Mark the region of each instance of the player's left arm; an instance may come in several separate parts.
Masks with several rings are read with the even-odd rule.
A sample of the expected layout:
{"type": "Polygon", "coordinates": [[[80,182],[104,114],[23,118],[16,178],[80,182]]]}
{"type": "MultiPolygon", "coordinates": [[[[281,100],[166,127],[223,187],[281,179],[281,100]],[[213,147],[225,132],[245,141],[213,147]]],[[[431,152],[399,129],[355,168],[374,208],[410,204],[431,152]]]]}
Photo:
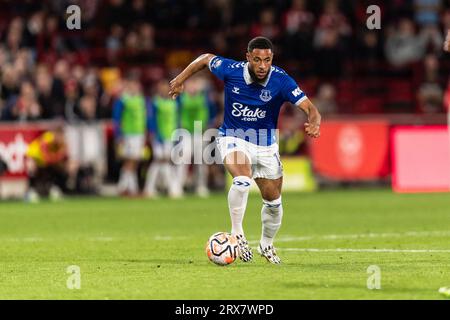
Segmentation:
{"type": "Polygon", "coordinates": [[[282,93],[285,100],[290,102],[298,107],[305,112],[308,118],[308,122],[305,125],[305,130],[309,137],[318,138],[320,135],[320,130],[321,116],[318,110],[314,105],[308,98],[305,93],[301,90],[295,81],[290,76],[286,75],[283,80],[282,85],[282,93]]]}
{"type": "Polygon", "coordinates": [[[308,118],[308,122],[305,123],[305,130],[307,134],[311,137],[316,138],[320,137],[320,132],[321,116],[318,110],[311,101],[307,98],[301,102],[298,106],[302,110],[307,114],[308,118]]]}

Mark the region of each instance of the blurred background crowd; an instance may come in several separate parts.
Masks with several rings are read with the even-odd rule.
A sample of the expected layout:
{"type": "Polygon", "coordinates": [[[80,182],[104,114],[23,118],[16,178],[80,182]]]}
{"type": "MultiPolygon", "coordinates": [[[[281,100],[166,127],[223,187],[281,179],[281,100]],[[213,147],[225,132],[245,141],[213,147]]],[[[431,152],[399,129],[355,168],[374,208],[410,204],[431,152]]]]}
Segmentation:
{"type": "MultiPolygon", "coordinates": [[[[450,86],[448,80],[450,69],[450,57],[441,51],[446,31],[450,29],[450,0],[395,0],[391,1],[353,0],[186,0],[182,1],[164,0],[42,0],[7,0],[0,3],[0,121],[29,122],[39,120],[59,119],[68,124],[87,124],[113,119],[114,107],[131,81],[137,81],[140,95],[149,101],[161,95],[161,82],[167,82],[201,53],[209,52],[237,60],[244,60],[247,42],[253,37],[260,35],[270,38],[275,44],[275,64],[286,70],[314,102],[325,118],[344,114],[443,114],[450,101],[450,86]],[[81,7],[81,30],[70,30],[66,27],[67,7],[75,3],[81,7]],[[375,4],[381,8],[381,30],[370,30],[366,27],[367,7],[375,4]]],[[[196,79],[191,94],[200,92],[207,97],[205,107],[208,111],[207,127],[217,127],[221,121],[223,107],[222,84],[207,73],[196,79]]],[[[288,107],[283,109],[280,123],[290,141],[280,141],[282,152],[299,154],[304,136],[297,130],[301,125],[300,114],[288,107]]],[[[117,179],[113,172],[109,170],[110,179],[117,179]]]]}
{"type": "MultiPolygon", "coordinates": [[[[444,113],[444,97],[447,90],[447,76],[450,69],[450,59],[442,54],[444,31],[450,28],[450,9],[446,0],[425,0],[367,1],[335,0],[313,1],[304,0],[276,1],[250,0],[180,1],[161,0],[149,1],[140,0],[78,1],[50,0],[44,1],[22,0],[0,2],[0,63],[1,67],[0,100],[1,120],[32,120],[62,117],[68,121],[111,118],[113,100],[120,91],[120,81],[126,70],[137,68],[146,95],[151,95],[154,85],[160,78],[172,76],[200,53],[210,52],[239,60],[244,59],[245,47],[250,38],[259,35],[270,37],[276,45],[275,64],[281,66],[297,80],[304,91],[314,99],[323,113],[444,113]],[[369,30],[365,27],[367,16],[366,9],[371,3],[381,6],[382,17],[381,30],[369,30]],[[81,7],[82,30],[68,30],[66,26],[66,8],[74,3],[81,7]]],[[[214,82],[213,91],[220,91],[220,87],[214,82]]],[[[221,105],[220,94],[214,98],[221,105]]]]}

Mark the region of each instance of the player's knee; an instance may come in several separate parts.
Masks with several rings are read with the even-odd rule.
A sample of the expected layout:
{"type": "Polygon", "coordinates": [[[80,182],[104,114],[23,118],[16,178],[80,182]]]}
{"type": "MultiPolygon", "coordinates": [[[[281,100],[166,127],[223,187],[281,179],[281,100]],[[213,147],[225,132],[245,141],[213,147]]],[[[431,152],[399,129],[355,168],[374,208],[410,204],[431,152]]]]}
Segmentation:
{"type": "Polygon", "coordinates": [[[282,200],[280,195],[278,198],[270,200],[271,199],[264,198],[263,201],[263,206],[270,210],[273,213],[277,213],[281,212],[282,208],[282,200]]]}
{"type": "Polygon", "coordinates": [[[232,188],[241,192],[249,192],[249,191],[251,184],[251,178],[246,176],[236,176],[233,180],[232,188]]]}
{"type": "Polygon", "coordinates": [[[270,202],[276,202],[279,200],[280,204],[281,202],[281,194],[278,189],[274,188],[269,188],[271,189],[266,190],[262,193],[263,201],[270,202]]]}

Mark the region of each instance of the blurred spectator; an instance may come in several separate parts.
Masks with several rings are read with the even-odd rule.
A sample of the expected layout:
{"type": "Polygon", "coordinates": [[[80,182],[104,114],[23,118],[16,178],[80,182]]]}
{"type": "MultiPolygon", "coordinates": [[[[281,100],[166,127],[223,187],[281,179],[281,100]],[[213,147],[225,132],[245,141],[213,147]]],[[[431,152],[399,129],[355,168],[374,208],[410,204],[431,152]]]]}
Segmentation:
{"type": "Polygon", "coordinates": [[[137,32],[133,31],[131,31],[126,35],[125,39],[124,48],[120,57],[121,61],[125,61],[127,63],[132,64],[136,63],[139,59],[140,53],[140,49],[139,36],[137,32]]]}
{"type": "Polygon", "coordinates": [[[377,62],[382,61],[383,55],[383,49],[381,45],[378,33],[379,32],[366,30],[358,39],[357,47],[354,53],[355,57],[357,58],[359,62],[364,63],[364,65],[368,67],[371,66],[376,66],[377,62]]]}
{"type": "Polygon", "coordinates": [[[284,27],[287,33],[291,34],[295,34],[295,33],[304,31],[305,29],[309,29],[310,32],[314,22],[314,17],[313,13],[307,10],[306,4],[306,0],[293,0],[291,6],[288,11],[285,12],[284,17],[284,27]]]}
{"type": "Polygon", "coordinates": [[[227,39],[225,33],[222,31],[221,33],[220,31],[216,33],[215,34],[212,38],[213,52],[218,55],[223,56],[228,56],[228,50],[227,39]]]}
{"type": "Polygon", "coordinates": [[[144,0],[132,0],[131,2],[131,6],[130,11],[128,15],[131,19],[127,23],[129,27],[131,23],[136,24],[141,24],[147,21],[147,14],[148,16],[146,5],[146,1],[144,0]]]}
{"type": "Polygon", "coordinates": [[[415,22],[419,25],[424,26],[431,25],[436,26],[439,22],[439,14],[442,4],[442,0],[414,0],[415,22]]]}
{"type": "Polygon", "coordinates": [[[318,76],[324,78],[324,80],[329,79],[334,79],[342,75],[344,55],[339,44],[339,35],[337,29],[324,29],[322,34],[320,43],[318,43],[314,53],[315,61],[315,70],[318,76]]]}
{"type": "MultiPolygon", "coordinates": [[[[79,98],[95,92],[97,118],[111,118],[113,97],[117,95],[118,85],[113,85],[105,91],[98,80],[105,66],[125,72],[134,67],[142,68],[144,88],[152,84],[164,75],[187,65],[198,51],[207,51],[239,60],[250,35],[266,35],[276,43],[276,63],[303,81],[327,82],[343,76],[351,78],[362,85],[354,88],[354,96],[366,96],[367,88],[376,82],[376,92],[386,92],[386,84],[395,76],[402,81],[408,81],[426,54],[431,53],[440,56],[442,73],[449,72],[449,56],[442,56],[443,32],[450,29],[450,10],[448,1],[426,0],[380,2],[383,32],[371,31],[363,27],[367,18],[366,9],[370,1],[329,0],[319,1],[295,0],[286,1],[248,0],[186,1],[104,0],[50,0],[46,1],[28,0],[3,4],[0,25],[0,63],[1,67],[0,96],[0,118],[11,120],[11,104],[18,98],[21,81],[31,81],[42,110],[41,118],[48,119],[80,113],[79,98]],[[82,31],[67,31],[65,25],[66,9],[71,3],[81,6],[82,31]],[[383,68],[385,59],[396,68],[383,68]],[[38,71],[42,65],[47,65],[47,72],[38,71]],[[93,70],[90,64],[100,68],[93,70]]],[[[355,110],[358,103],[358,99],[350,99],[348,107],[355,110]]],[[[414,77],[415,89],[426,80],[414,77]]],[[[343,93],[338,90],[337,99],[341,102],[343,93]]]]}
{"type": "Polygon", "coordinates": [[[323,83],[318,89],[316,96],[311,100],[314,104],[322,114],[332,114],[337,113],[338,109],[336,99],[336,90],[333,85],[327,83],[323,83]]]}
{"type": "Polygon", "coordinates": [[[168,192],[169,197],[174,198],[180,198],[183,194],[182,178],[178,173],[171,159],[171,155],[174,144],[172,140],[172,135],[178,127],[179,121],[179,112],[177,102],[171,99],[168,94],[169,90],[168,79],[162,79],[157,83],[155,96],[151,99],[151,140],[153,156],[152,161],[148,170],[145,188],[145,196],[151,198],[158,196],[158,184],[168,192]]]}
{"type": "Polygon", "coordinates": [[[292,48],[283,53],[289,57],[303,59],[308,59],[312,57],[314,28],[314,17],[313,13],[307,10],[306,4],[306,0],[294,0],[290,8],[285,12],[283,20],[284,29],[286,30],[285,47],[292,48]]]}
{"type": "Polygon", "coordinates": [[[86,76],[86,68],[83,66],[79,64],[77,64],[73,66],[71,70],[71,74],[73,77],[77,82],[78,83],[83,83],[84,80],[86,76]]]}
{"type": "Polygon", "coordinates": [[[267,8],[262,10],[260,14],[259,21],[253,25],[250,31],[250,37],[263,36],[268,38],[275,42],[280,34],[280,29],[277,23],[275,14],[275,10],[272,8],[267,8]]]}
{"type": "Polygon", "coordinates": [[[143,159],[145,144],[145,138],[148,126],[148,119],[149,114],[144,95],[143,96],[141,85],[136,74],[130,74],[126,80],[124,91],[118,99],[114,102],[113,118],[115,142],[118,150],[118,155],[123,161],[118,184],[118,191],[124,195],[136,195],[139,190],[137,174],[137,166],[139,161],[143,159]]]}
{"type": "Polygon", "coordinates": [[[315,69],[316,67],[318,77],[324,77],[326,81],[343,75],[344,57],[346,53],[344,50],[349,48],[349,39],[352,33],[351,28],[344,14],[340,10],[338,0],[326,0],[323,7],[323,11],[319,18],[318,26],[315,31],[314,40],[315,51],[314,55],[315,59],[315,69]]]}
{"type": "Polygon", "coordinates": [[[450,9],[447,9],[442,15],[441,22],[443,29],[443,30],[447,31],[450,30],[450,9]]]}
{"type": "Polygon", "coordinates": [[[38,40],[39,36],[43,31],[44,27],[44,18],[45,16],[43,11],[37,11],[31,15],[30,19],[27,20],[24,38],[25,46],[35,51],[38,44],[38,40]]]}
{"type": "Polygon", "coordinates": [[[64,101],[64,117],[69,123],[78,121],[79,115],[79,99],[80,95],[78,85],[74,79],[70,79],[65,82],[64,93],[65,100],[64,101]]]}
{"type": "Polygon", "coordinates": [[[437,28],[432,26],[428,27],[422,29],[419,34],[416,33],[414,24],[409,18],[403,18],[398,22],[398,27],[389,33],[386,40],[385,51],[388,61],[395,66],[403,66],[417,61],[423,58],[429,43],[433,46],[436,51],[441,49],[443,41],[442,36],[437,28]]]}
{"type": "Polygon", "coordinates": [[[53,59],[55,55],[62,53],[65,48],[64,38],[61,35],[59,29],[59,22],[58,17],[54,15],[51,15],[46,18],[44,26],[44,31],[39,35],[38,42],[38,49],[40,53],[44,53],[49,59],[53,59]]]}
{"type": "Polygon", "coordinates": [[[96,120],[97,110],[97,102],[94,96],[90,95],[84,95],[80,100],[80,119],[87,122],[93,122],[96,120]]]}
{"type": "MultiPolygon", "coordinates": [[[[100,2],[100,0],[76,0],[76,4],[80,6],[82,13],[81,17],[82,21],[81,25],[84,30],[85,30],[93,25],[95,25],[95,20],[99,6],[100,2]]],[[[68,6],[68,5],[64,7],[64,12],[68,6]]],[[[58,2],[61,0],[53,0],[58,2]]]]}
{"type": "Polygon", "coordinates": [[[203,25],[205,29],[211,29],[213,28],[218,30],[221,29],[226,29],[231,24],[233,4],[232,5],[232,0],[218,0],[214,1],[206,1],[205,4],[206,8],[205,9],[205,13],[203,17],[205,21],[204,25],[203,25]]]}
{"type": "MultiPolygon", "coordinates": [[[[68,99],[65,95],[67,88],[67,82],[70,80],[69,65],[67,61],[63,59],[59,59],[53,67],[53,76],[52,95],[55,100],[63,102],[68,99]]],[[[60,110],[54,110],[54,116],[58,116],[58,117],[63,115],[64,109],[60,110]]]]}
{"type": "Polygon", "coordinates": [[[8,55],[3,44],[0,44],[0,65],[5,66],[9,59],[8,55]]]}
{"type": "Polygon", "coordinates": [[[121,74],[119,68],[111,67],[107,67],[109,68],[103,68],[100,70],[99,77],[105,92],[111,95],[115,95],[120,89],[121,83],[121,74]]]}
{"type": "Polygon", "coordinates": [[[95,194],[99,189],[101,182],[101,178],[105,170],[106,147],[105,146],[105,134],[103,126],[96,121],[97,107],[97,100],[91,95],[83,95],[79,102],[79,108],[76,120],[66,126],[66,137],[69,150],[69,178],[68,183],[69,187],[79,193],[88,194],[95,194]]]}
{"type": "Polygon", "coordinates": [[[5,44],[6,44],[6,48],[10,55],[12,55],[16,54],[21,47],[22,43],[22,37],[24,29],[23,20],[19,17],[15,17],[11,22],[9,28],[7,32],[5,44]]]}
{"type": "Polygon", "coordinates": [[[85,95],[89,95],[97,99],[101,96],[102,92],[102,89],[101,82],[98,77],[98,70],[94,67],[90,67],[86,72],[82,80],[82,90],[85,95]]]}
{"type": "Polygon", "coordinates": [[[66,60],[62,59],[61,59],[56,62],[56,63],[53,71],[55,79],[64,83],[70,78],[70,69],[69,64],[66,60]]]}
{"type": "MultiPolygon", "coordinates": [[[[259,0],[172,1],[118,0],[26,0],[1,3],[0,43],[0,121],[25,121],[64,118],[66,139],[69,147],[69,181],[75,190],[94,190],[104,169],[104,164],[95,162],[104,155],[99,119],[111,119],[114,105],[134,113],[132,105],[145,96],[140,88],[138,94],[129,95],[130,81],[123,81],[122,76],[134,68],[142,70],[142,88],[149,88],[163,76],[187,65],[198,52],[205,51],[240,60],[250,35],[266,35],[276,43],[276,64],[283,66],[307,87],[318,88],[313,101],[324,114],[349,111],[356,113],[389,111],[396,112],[437,113],[450,104],[450,81],[447,85],[442,77],[450,73],[450,55],[441,52],[450,50],[449,39],[443,43],[443,32],[450,30],[450,1],[424,0],[383,2],[339,0],[310,1],[304,0],[277,1],[259,0]],[[65,27],[66,7],[74,3],[81,7],[82,31],[68,31],[65,27]],[[382,15],[382,31],[365,29],[367,7],[372,4],[380,5],[382,15]],[[395,68],[384,65],[386,61],[395,68]]],[[[185,93],[179,98],[181,126],[188,129],[191,119],[206,119],[199,102],[205,93],[192,93],[188,84],[185,93]]],[[[280,147],[285,153],[298,154],[303,140],[291,114],[283,120],[284,126],[280,133],[280,147]]],[[[187,174],[197,186],[205,185],[204,168],[183,166],[183,173],[175,173],[176,178],[187,174]]],[[[208,168],[211,180],[210,186],[223,184],[223,166],[214,165],[208,168]]],[[[210,92],[218,107],[223,107],[222,87],[216,83],[210,92]]],[[[119,183],[120,187],[133,185],[134,178],[123,170],[119,183]]],[[[120,152],[125,144],[123,131],[117,137],[120,152]]],[[[162,153],[159,142],[155,148],[155,160],[162,153]]],[[[159,97],[160,106],[166,103],[162,88],[159,97]]],[[[145,119],[151,113],[145,105],[145,113],[138,116],[145,119]]],[[[130,159],[135,164],[143,157],[142,152],[138,152],[137,160],[130,159]]],[[[217,127],[222,119],[218,116],[212,126],[217,127]]],[[[123,167],[128,169],[133,166],[125,161],[123,167]]],[[[174,173],[173,164],[166,161],[174,173]]],[[[160,119],[160,127],[167,125],[160,119]]],[[[115,121],[115,127],[124,125],[115,121]]]]}
{"type": "Polygon", "coordinates": [[[28,81],[24,81],[21,85],[20,92],[19,96],[10,98],[7,103],[5,111],[4,119],[8,120],[27,121],[38,120],[42,118],[42,108],[39,104],[36,97],[36,93],[32,83],[28,81]]]}
{"type": "Polygon", "coordinates": [[[42,117],[45,119],[51,119],[58,115],[62,115],[63,101],[63,97],[56,94],[53,89],[53,79],[51,74],[46,66],[41,66],[37,68],[35,77],[36,87],[38,98],[39,103],[42,107],[42,117]]]}
{"type": "Polygon", "coordinates": [[[154,41],[155,31],[152,25],[147,23],[142,23],[139,29],[139,37],[140,49],[144,51],[152,51],[154,48],[154,41]]]}
{"type": "Polygon", "coordinates": [[[332,29],[336,31],[339,37],[349,37],[352,31],[350,26],[345,15],[341,12],[339,8],[339,4],[338,0],[326,0],[324,4],[323,13],[320,15],[317,29],[316,30],[316,39],[315,41],[318,46],[321,46],[322,41],[327,41],[323,39],[323,33],[330,29],[332,29]]]}
{"type": "Polygon", "coordinates": [[[124,35],[124,31],[123,27],[118,24],[113,24],[110,29],[110,32],[108,37],[107,37],[105,45],[106,45],[108,63],[113,64],[117,63],[118,54],[122,48],[123,44],[122,45],[124,35]]]}
{"type": "Polygon", "coordinates": [[[424,81],[420,85],[417,94],[418,103],[419,111],[423,113],[438,113],[443,111],[443,97],[444,93],[440,83],[439,74],[439,61],[435,55],[429,54],[431,55],[427,55],[424,61],[424,81]]]}
{"type": "Polygon", "coordinates": [[[109,26],[112,21],[123,27],[128,27],[128,19],[126,12],[127,6],[124,0],[108,0],[106,5],[103,9],[104,15],[103,26],[109,26]]]}
{"type": "Polygon", "coordinates": [[[6,101],[15,96],[19,94],[19,77],[18,73],[14,67],[14,66],[10,64],[6,64],[2,69],[2,78],[1,95],[1,99],[5,101],[6,101]]]}
{"type": "Polygon", "coordinates": [[[29,144],[26,154],[29,160],[28,167],[29,185],[25,200],[30,202],[34,202],[38,201],[40,197],[49,195],[52,200],[58,200],[66,190],[67,170],[64,160],[67,158],[67,148],[64,136],[64,132],[62,126],[55,129],[45,132],[29,144]]]}
{"type": "Polygon", "coordinates": [[[426,40],[424,40],[426,48],[427,47],[429,47],[429,51],[436,53],[440,53],[444,39],[443,35],[440,29],[436,26],[429,25],[431,26],[424,27],[421,29],[420,36],[426,40]]]}

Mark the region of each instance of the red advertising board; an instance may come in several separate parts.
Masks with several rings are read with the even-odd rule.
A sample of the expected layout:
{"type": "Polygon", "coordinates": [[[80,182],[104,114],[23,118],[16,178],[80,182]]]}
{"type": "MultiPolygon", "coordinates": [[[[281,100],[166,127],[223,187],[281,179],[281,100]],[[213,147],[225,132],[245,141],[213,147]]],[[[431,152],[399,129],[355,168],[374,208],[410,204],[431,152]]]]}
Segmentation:
{"type": "Polygon", "coordinates": [[[336,121],[324,121],[321,126],[321,135],[318,139],[311,141],[310,146],[312,161],[315,171],[322,176],[331,179],[345,181],[372,180],[378,179],[389,175],[389,123],[382,120],[358,121],[352,121],[336,120],[336,121]]]}
{"type": "Polygon", "coordinates": [[[392,129],[391,137],[392,159],[392,187],[395,192],[445,192],[450,191],[450,136],[447,126],[399,126],[392,129]]]}
{"type": "Polygon", "coordinates": [[[2,124],[0,127],[0,157],[8,164],[8,170],[6,177],[26,177],[26,168],[25,155],[28,144],[49,126],[45,124],[28,124],[24,125],[18,124],[2,124]]]}

